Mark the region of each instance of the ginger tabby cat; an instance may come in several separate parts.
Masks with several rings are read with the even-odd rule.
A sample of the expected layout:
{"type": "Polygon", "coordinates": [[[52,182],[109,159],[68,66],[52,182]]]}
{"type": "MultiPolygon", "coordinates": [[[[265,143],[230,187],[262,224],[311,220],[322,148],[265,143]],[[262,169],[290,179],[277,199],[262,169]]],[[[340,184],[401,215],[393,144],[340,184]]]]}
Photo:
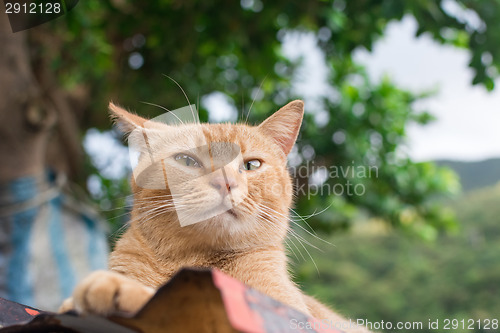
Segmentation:
{"type": "MultiPolygon", "coordinates": [[[[287,157],[297,138],[303,116],[303,101],[296,100],[283,107],[258,126],[242,124],[191,124],[169,125],[146,120],[110,103],[111,114],[120,128],[129,135],[129,143],[147,134],[146,146],[141,153],[137,168],[144,170],[131,178],[134,201],[130,226],[117,243],[109,262],[109,271],[96,271],[77,286],[72,297],[63,304],[61,310],[75,309],[80,312],[108,315],[118,311],[134,312],[140,309],[154,293],[155,289],[166,282],[182,267],[214,267],[258,290],[306,314],[321,319],[340,321],[344,319],[313,298],[303,294],[291,280],[287,268],[287,257],[283,243],[289,227],[288,213],[292,203],[292,182],[286,166],[287,157]],[[151,152],[161,152],[162,161],[151,163],[151,152]]],[[[363,327],[345,331],[367,332],[363,327]]]]}

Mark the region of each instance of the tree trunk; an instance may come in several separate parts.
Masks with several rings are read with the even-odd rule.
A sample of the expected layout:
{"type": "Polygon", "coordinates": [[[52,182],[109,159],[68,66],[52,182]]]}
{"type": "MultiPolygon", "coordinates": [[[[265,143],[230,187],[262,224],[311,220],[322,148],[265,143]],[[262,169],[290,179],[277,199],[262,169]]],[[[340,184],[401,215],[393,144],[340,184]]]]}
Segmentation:
{"type": "Polygon", "coordinates": [[[12,33],[10,27],[7,15],[0,12],[0,44],[3,50],[0,54],[0,154],[3,163],[0,163],[0,184],[22,176],[43,173],[45,161],[45,154],[51,129],[55,122],[55,114],[47,107],[42,98],[39,87],[33,74],[30,63],[29,50],[26,42],[27,32],[12,33]]]}
{"type": "Polygon", "coordinates": [[[69,95],[58,87],[53,74],[48,71],[49,67],[47,63],[51,59],[30,59],[30,46],[34,43],[43,43],[43,27],[36,27],[32,32],[24,31],[12,34],[7,15],[0,12],[0,41],[3,50],[0,54],[0,138],[0,155],[2,159],[0,166],[0,183],[4,183],[22,176],[40,174],[49,166],[60,173],[65,173],[71,180],[84,180],[81,173],[82,155],[78,122],[83,110],[82,105],[70,106],[69,95]],[[33,37],[28,45],[28,32],[33,37]]]}

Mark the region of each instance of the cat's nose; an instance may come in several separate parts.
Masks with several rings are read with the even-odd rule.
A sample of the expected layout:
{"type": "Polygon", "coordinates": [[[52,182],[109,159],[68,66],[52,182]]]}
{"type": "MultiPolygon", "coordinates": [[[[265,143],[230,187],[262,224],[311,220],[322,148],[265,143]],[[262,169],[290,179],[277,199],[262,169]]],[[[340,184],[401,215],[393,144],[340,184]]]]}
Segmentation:
{"type": "Polygon", "coordinates": [[[223,197],[224,197],[229,194],[232,190],[238,187],[237,181],[233,178],[229,177],[223,177],[217,176],[219,177],[214,177],[210,182],[210,186],[217,190],[221,195],[223,197]]]}

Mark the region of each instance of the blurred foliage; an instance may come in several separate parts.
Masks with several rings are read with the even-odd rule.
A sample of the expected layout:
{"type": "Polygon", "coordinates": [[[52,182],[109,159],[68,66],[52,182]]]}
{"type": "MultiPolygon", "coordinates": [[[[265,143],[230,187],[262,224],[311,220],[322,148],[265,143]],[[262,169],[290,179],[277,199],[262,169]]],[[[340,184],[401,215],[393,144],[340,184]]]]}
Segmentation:
{"type": "MultiPolygon", "coordinates": [[[[452,172],[429,163],[415,163],[402,152],[407,126],[412,123],[425,124],[433,119],[429,112],[416,112],[414,103],[425,97],[400,89],[388,79],[376,83],[370,82],[363,68],[353,62],[352,53],[359,48],[371,49],[375,41],[383,36],[386,25],[393,20],[400,20],[406,15],[413,16],[418,23],[417,35],[428,34],[438,42],[469,49],[471,54],[470,65],[474,72],[474,82],[493,90],[500,63],[500,35],[496,33],[499,24],[500,8],[497,1],[411,1],[389,0],[283,1],[264,2],[257,0],[225,1],[170,0],[142,2],[126,0],[88,0],[80,2],[70,13],[46,26],[56,39],[44,51],[43,56],[51,58],[52,70],[68,89],[87,88],[91,97],[82,130],[96,127],[103,130],[110,127],[105,106],[110,99],[155,117],[163,110],[137,103],[142,100],[174,109],[186,105],[184,97],[173,83],[161,74],[166,74],[179,82],[194,101],[216,91],[225,92],[234,105],[248,106],[256,99],[250,118],[251,123],[260,121],[287,101],[302,96],[292,90],[291,81],[300,63],[287,60],[281,52],[281,43],[285,35],[291,31],[312,32],[325,56],[331,90],[315,110],[306,105],[307,113],[297,151],[298,158],[305,162],[304,149],[313,150],[318,166],[375,166],[378,172],[376,177],[339,176],[326,180],[325,184],[362,184],[366,194],[333,196],[324,194],[313,197],[299,197],[298,212],[304,214],[330,206],[326,212],[310,220],[313,227],[328,231],[349,226],[352,217],[360,208],[397,226],[427,238],[435,238],[439,229],[453,227],[453,216],[438,205],[436,198],[457,192],[458,184],[452,172]],[[326,113],[326,122],[317,122],[318,114],[326,113]],[[450,4],[466,16],[457,14],[448,8],[450,4]],[[256,93],[262,82],[263,99],[256,93]]],[[[109,200],[120,192],[123,186],[112,185],[114,181],[102,179],[102,198],[109,200]]],[[[207,120],[207,110],[200,107],[200,119],[207,120]]],[[[121,211],[111,211],[108,217],[119,215],[121,211]]],[[[301,184],[308,179],[298,179],[301,184]]]]}
{"type": "MultiPolygon", "coordinates": [[[[419,242],[395,235],[390,230],[368,232],[363,228],[362,233],[346,234],[328,239],[335,245],[330,246],[314,242],[326,252],[313,256],[320,274],[316,270],[312,261],[298,262],[295,270],[298,281],[307,292],[332,305],[342,313],[346,313],[355,318],[364,318],[372,322],[389,321],[393,323],[422,321],[425,329],[418,332],[442,332],[444,319],[482,319],[497,319],[500,312],[499,292],[500,270],[499,260],[500,246],[498,240],[500,236],[500,182],[496,186],[470,192],[450,204],[450,209],[456,210],[461,232],[440,236],[436,242],[419,242]],[[440,330],[433,331],[425,328],[429,320],[440,319],[440,330]]],[[[471,330],[456,329],[452,332],[470,332],[471,330]]],[[[476,325],[474,332],[481,332],[476,325]]]]}

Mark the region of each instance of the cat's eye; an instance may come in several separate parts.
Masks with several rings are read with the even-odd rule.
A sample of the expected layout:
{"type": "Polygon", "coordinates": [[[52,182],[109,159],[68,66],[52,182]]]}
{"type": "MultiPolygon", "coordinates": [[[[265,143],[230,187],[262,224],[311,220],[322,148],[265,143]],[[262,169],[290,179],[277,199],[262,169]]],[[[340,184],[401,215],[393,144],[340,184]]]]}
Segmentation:
{"type": "Polygon", "coordinates": [[[174,159],[179,163],[184,166],[188,167],[201,168],[201,163],[199,162],[194,158],[188,155],[183,153],[179,153],[174,156],[174,159]]]}
{"type": "Polygon", "coordinates": [[[254,160],[249,160],[245,162],[244,161],[243,167],[245,170],[250,171],[258,169],[261,166],[262,162],[256,159],[254,160]]]}

